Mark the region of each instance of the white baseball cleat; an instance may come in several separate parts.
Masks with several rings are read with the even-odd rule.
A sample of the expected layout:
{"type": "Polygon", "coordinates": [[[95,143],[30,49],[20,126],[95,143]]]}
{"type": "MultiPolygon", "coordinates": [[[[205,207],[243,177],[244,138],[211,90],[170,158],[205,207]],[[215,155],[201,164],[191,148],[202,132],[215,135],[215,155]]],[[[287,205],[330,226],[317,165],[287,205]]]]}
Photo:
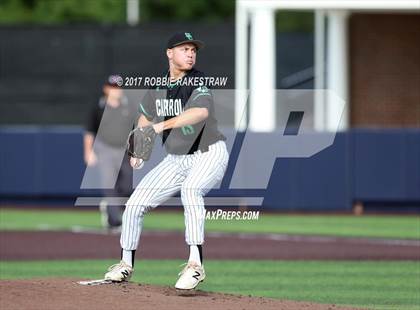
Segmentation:
{"type": "Polygon", "coordinates": [[[120,282],[127,281],[131,278],[134,269],[123,261],[119,262],[121,263],[115,264],[113,265],[108,268],[108,272],[105,274],[104,279],[116,282],[120,282]]]}
{"type": "Polygon", "coordinates": [[[177,289],[184,290],[190,290],[195,288],[201,282],[205,279],[205,271],[203,267],[194,262],[190,261],[179,274],[179,278],[175,285],[176,290],[177,289]]]}

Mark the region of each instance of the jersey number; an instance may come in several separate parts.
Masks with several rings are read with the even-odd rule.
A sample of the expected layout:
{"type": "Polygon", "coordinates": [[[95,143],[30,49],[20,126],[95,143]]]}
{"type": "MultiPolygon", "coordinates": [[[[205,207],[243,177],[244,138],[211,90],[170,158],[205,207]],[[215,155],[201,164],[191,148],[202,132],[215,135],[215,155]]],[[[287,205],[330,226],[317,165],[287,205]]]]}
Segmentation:
{"type": "Polygon", "coordinates": [[[186,125],[188,126],[185,126],[181,128],[183,135],[190,135],[195,133],[193,132],[195,132],[193,127],[190,125],[186,125]]]}

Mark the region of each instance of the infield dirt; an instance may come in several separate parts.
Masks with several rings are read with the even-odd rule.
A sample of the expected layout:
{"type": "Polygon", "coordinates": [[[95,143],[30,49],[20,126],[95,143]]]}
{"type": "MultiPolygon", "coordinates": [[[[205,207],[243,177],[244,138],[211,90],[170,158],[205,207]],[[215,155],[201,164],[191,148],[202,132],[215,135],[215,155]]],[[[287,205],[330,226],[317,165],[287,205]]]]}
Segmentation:
{"type": "MultiPolygon", "coordinates": [[[[305,236],[296,237],[290,236],[278,236],[284,238],[277,240],[268,239],[263,236],[255,235],[223,234],[217,235],[209,233],[206,237],[205,254],[206,259],[252,259],[297,260],[420,260],[420,253],[418,249],[420,242],[416,240],[402,240],[401,243],[378,239],[354,238],[337,238],[305,236]]],[[[60,259],[120,259],[119,235],[115,235],[91,233],[79,233],[52,231],[41,232],[21,231],[2,231],[0,241],[0,260],[37,260],[60,259]]],[[[182,232],[155,232],[147,231],[142,234],[141,245],[141,253],[137,254],[137,259],[184,259],[188,253],[182,232]]]]}
{"type": "Polygon", "coordinates": [[[253,309],[264,310],[292,310],[309,309],[314,310],[357,309],[348,307],[341,307],[333,305],[283,300],[205,292],[200,290],[184,292],[180,292],[170,287],[162,287],[133,283],[111,284],[96,286],[83,286],[76,283],[79,279],[47,279],[0,281],[0,293],[1,309],[13,310],[17,309],[36,310],[45,309],[79,310],[84,309],[95,310],[118,309],[128,310],[133,309],[151,309],[155,310],[168,309],[180,310],[191,309],[209,310],[218,309],[243,310],[253,309]]]}

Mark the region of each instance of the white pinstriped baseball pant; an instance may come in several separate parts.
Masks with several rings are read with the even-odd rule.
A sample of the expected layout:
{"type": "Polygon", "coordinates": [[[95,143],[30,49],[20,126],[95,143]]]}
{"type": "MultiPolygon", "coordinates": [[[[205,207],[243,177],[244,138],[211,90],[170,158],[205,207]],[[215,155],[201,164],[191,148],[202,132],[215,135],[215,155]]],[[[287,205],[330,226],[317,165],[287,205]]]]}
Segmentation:
{"type": "Polygon", "coordinates": [[[222,179],[227,166],[229,155],[224,141],[219,141],[209,146],[207,153],[199,151],[189,155],[177,155],[169,154],[153,169],[142,179],[127,202],[122,221],[122,229],[120,241],[123,250],[136,250],[138,246],[143,223],[144,215],[150,210],[156,207],[181,190],[181,198],[184,208],[185,232],[185,240],[188,245],[199,245],[204,243],[204,225],[206,212],[203,197],[216,183],[222,179]]]}

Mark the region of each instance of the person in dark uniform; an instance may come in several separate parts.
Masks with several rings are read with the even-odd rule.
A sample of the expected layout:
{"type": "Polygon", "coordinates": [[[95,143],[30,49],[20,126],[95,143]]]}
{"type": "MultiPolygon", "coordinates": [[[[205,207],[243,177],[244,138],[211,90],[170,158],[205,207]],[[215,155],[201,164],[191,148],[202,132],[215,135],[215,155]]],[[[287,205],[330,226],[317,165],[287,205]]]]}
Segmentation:
{"type": "Polygon", "coordinates": [[[102,223],[104,227],[112,229],[119,228],[121,225],[124,206],[111,205],[109,201],[109,197],[126,197],[130,195],[132,191],[132,171],[125,150],[127,134],[131,129],[138,114],[135,105],[130,104],[122,89],[118,86],[117,82],[119,77],[113,75],[108,77],[103,87],[103,94],[90,110],[85,127],[84,142],[84,159],[87,166],[90,167],[97,166],[100,175],[104,198],[100,204],[100,208],[102,216],[102,223]]]}

